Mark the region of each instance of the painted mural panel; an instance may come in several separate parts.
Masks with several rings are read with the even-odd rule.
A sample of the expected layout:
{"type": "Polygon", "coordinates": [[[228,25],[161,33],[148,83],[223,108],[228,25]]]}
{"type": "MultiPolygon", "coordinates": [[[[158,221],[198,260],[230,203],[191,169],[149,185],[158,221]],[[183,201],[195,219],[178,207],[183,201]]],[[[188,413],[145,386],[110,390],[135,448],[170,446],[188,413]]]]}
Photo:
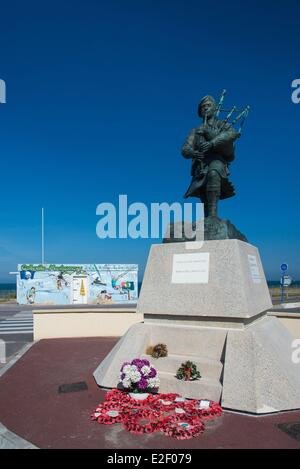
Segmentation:
{"type": "Polygon", "coordinates": [[[50,264],[43,265],[32,264],[19,264],[18,267],[19,274],[17,276],[17,300],[19,304],[45,304],[43,305],[86,304],[133,303],[137,301],[138,295],[138,265],[134,264],[50,264]]]}

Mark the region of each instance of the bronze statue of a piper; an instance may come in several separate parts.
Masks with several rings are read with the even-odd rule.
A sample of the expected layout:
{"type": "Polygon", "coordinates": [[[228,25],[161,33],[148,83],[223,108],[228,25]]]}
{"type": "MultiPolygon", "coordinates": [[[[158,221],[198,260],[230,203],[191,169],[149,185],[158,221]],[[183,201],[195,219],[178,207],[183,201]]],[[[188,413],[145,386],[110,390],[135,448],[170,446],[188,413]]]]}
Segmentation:
{"type": "Polygon", "coordinates": [[[192,167],[191,171],[192,179],[191,183],[184,197],[199,197],[204,205],[205,217],[217,217],[217,208],[218,200],[228,198],[235,195],[234,187],[228,178],[229,174],[229,165],[234,159],[234,143],[241,133],[241,126],[239,130],[233,129],[233,124],[242,117],[243,123],[249,111],[249,107],[245,108],[230,125],[229,119],[233,113],[237,111],[234,106],[223,121],[218,118],[226,90],[224,90],[218,106],[212,96],[206,96],[201,99],[198,108],[198,115],[203,119],[203,123],[191,131],[186,140],[182,148],[182,154],[185,158],[192,159],[192,167]]]}

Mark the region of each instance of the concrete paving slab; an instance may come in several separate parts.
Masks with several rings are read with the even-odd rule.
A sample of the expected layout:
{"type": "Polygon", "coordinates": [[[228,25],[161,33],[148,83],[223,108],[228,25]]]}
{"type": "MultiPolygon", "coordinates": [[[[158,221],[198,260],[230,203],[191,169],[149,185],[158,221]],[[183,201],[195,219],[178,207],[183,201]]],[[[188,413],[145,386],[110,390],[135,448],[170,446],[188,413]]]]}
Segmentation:
{"type": "Polygon", "coordinates": [[[0,449],[38,449],[36,446],[25,440],[12,432],[9,431],[4,425],[0,424],[0,449]]]}

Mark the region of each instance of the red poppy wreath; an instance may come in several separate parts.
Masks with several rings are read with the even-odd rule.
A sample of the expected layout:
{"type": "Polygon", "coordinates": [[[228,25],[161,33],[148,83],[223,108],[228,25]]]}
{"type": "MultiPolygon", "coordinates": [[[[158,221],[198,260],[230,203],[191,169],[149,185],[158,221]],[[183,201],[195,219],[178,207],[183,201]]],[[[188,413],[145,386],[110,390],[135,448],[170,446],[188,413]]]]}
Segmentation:
{"type": "Polygon", "coordinates": [[[165,435],[179,440],[183,440],[190,439],[194,437],[198,436],[203,433],[205,428],[203,423],[199,417],[191,416],[183,416],[174,414],[166,418],[162,425],[161,430],[165,435]]]}
{"type": "Polygon", "coordinates": [[[136,413],[128,414],[125,416],[123,424],[125,429],[131,433],[138,434],[153,433],[161,429],[162,421],[162,417],[160,412],[155,411],[152,409],[145,408],[143,409],[139,409],[136,413]]]}

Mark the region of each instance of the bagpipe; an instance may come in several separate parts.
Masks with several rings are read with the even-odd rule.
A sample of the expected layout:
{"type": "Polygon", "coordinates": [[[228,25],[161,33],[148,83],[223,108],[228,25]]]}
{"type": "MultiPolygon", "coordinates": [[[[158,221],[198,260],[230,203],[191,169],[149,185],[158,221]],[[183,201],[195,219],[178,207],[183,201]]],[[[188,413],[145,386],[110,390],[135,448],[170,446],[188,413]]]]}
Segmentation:
{"type": "Polygon", "coordinates": [[[222,107],[226,93],[226,90],[224,89],[221,94],[221,95],[215,114],[215,118],[219,118],[218,117],[221,112],[227,112],[227,114],[224,120],[222,125],[219,129],[219,133],[220,133],[225,129],[228,124],[232,127],[238,122],[241,121],[240,124],[239,129],[237,130],[240,135],[246,119],[248,115],[250,110],[250,106],[248,105],[243,109],[239,109],[234,106],[229,110],[223,109],[222,108],[222,107]],[[231,121],[233,122],[229,122],[230,118],[232,117],[234,113],[238,113],[238,115],[231,121]]]}
{"type": "MultiPolygon", "coordinates": [[[[250,110],[250,106],[248,105],[243,109],[238,109],[235,105],[230,109],[223,109],[223,104],[226,93],[226,89],[223,89],[217,106],[214,115],[214,119],[217,120],[221,112],[228,112],[224,119],[219,119],[221,125],[210,130],[207,126],[207,114],[204,114],[204,123],[203,127],[196,132],[198,141],[200,144],[210,140],[211,139],[207,136],[212,133],[212,138],[218,137],[224,130],[233,129],[237,132],[239,138],[240,136],[245,122],[250,110]],[[234,125],[238,123],[240,124],[238,129],[234,129],[234,125]],[[231,116],[232,118],[236,112],[237,114],[230,123],[231,116]]],[[[226,161],[231,162],[234,158],[233,148],[230,146],[224,149],[226,154],[226,161]]],[[[198,154],[193,159],[199,161],[203,167],[203,161],[202,161],[205,156],[205,152],[199,151],[198,150],[198,154]]]]}

